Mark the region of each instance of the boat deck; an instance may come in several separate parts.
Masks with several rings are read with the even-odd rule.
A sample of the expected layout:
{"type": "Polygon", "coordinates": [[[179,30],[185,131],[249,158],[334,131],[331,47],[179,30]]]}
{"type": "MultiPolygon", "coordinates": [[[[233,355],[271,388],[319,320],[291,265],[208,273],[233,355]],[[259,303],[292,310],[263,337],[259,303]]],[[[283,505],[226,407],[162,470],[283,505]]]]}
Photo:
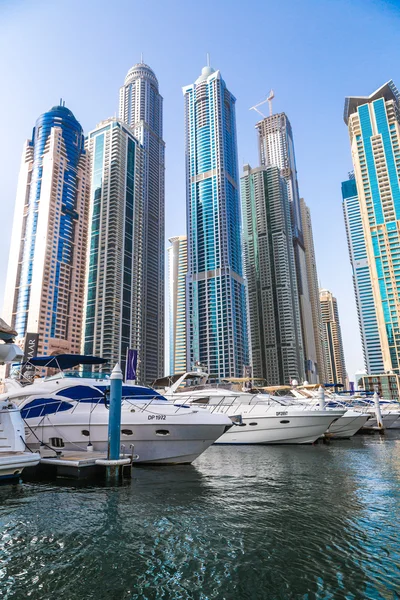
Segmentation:
{"type": "Polygon", "coordinates": [[[73,466],[78,468],[92,466],[96,465],[96,459],[106,459],[108,454],[94,451],[93,452],[77,451],[63,451],[61,455],[57,456],[43,456],[41,459],[41,465],[54,465],[59,466],[66,465],[73,466]]]}

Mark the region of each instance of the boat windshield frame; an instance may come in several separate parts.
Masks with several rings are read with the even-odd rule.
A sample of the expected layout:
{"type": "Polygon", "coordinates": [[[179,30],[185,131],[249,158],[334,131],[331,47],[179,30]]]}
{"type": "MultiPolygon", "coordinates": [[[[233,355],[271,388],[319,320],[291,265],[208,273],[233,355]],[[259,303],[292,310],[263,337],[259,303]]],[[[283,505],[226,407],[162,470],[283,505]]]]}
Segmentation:
{"type": "Polygon", "coordinates": [[[73,370],[63,370],[51,375],[43,377],[44,381],[48,381],[66,378],[75,379],[92,379],[98,381],[105,381],[109,382],[110,378],[110,374],[108,373],[93,372],[89,371],[73,370]]]}

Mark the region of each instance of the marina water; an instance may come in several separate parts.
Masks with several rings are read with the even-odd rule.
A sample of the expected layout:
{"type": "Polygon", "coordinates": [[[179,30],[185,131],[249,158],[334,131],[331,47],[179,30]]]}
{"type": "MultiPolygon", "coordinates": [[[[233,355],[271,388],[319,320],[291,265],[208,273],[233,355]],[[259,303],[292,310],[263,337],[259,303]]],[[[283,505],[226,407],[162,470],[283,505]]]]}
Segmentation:
{"type": "Polygon", "coordinates": [[[27,483],[0,487],[1,540],[0,545],[0,597],[7,599],[74,600],[189,599],[342,599],[364,598],[391,599],[400,597],[400,432],[388,431],[385,436],[358,436],[350,440],[305,447],[227,446],[211,447],[191,466],[135,468],[132,481],[119,487],[80,487],[65,483],[27,483]]]}

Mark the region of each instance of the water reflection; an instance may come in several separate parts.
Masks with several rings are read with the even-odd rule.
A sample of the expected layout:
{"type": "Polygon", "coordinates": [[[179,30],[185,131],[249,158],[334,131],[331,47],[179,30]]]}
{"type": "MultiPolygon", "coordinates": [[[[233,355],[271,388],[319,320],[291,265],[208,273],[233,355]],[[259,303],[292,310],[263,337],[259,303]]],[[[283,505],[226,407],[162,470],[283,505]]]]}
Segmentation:
{"type": "Polygon", "coordinates": [[[79,488],[36,484],[0,489],[0,521],[2,525],[0,544],[0,590],[5,598],[121,600],[171,598],[193,599],[380,598],[397,598],[400,590],[399,513],[400,435],[391,432],[384,440],[374,436],[312,447],[211,447],[193,466],[137,468],[130,485],[118,488],[79,488]]]}

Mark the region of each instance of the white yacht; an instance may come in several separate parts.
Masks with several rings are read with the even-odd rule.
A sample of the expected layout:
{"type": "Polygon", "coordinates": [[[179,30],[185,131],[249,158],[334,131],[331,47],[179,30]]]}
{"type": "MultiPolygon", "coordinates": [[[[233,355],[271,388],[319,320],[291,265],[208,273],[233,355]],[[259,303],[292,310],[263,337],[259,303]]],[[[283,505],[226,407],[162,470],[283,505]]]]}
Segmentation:
{"type": "MultiPolygon", "coordinates": [[[[24,424],[19,410],[15,403],[8,398],[2,396],[0,403],[0,481],[10,479],[18,479],[23,469],[30,466],[36,466],[40,460],[40,455],[29,451],[26,446],[25,439],[24,424]]],[[[12,330],[0,319],[0,338],[4,343],[0,344],[0,364],[7,364],[13,361],[21,359],[23,354],[18,346],[12,342],[17,333],[12,330]]]]}
{"type": "Polygon", "coordinates": [[[0,480],[13,479],[18,479],[24,468],[28,467],[35,466],[40,462],[40,455],[35,452],[28,451],[26,446],[25,439],[24,424],[18,407],[13,403],[7,400],[0,400],[0,480]]]}
{"type": "MultiPolygon", "coordinates": [[[[365,410],[361,411],[350,408],[343,402],[343,398],[340,400],[334,400],[328,395],[326,398],[325,408],[344,409],[345,413],[336,421],[331,425],[326,433],[329,438],[340,439],[347,439],[354,435],[369,422],[371,418],[371,414],[365,410]]],[[[319,402],[317,386],[298,386],[293,387],[285,386],[280,386],[274,392],[280,397],[291,398],[299,404],[297,405],[310,409],[311,407],[318,408],[319,402]]],[[[324,389],[324,396],[326,392],[324,389]]]]}
{"type": "MultiPolygon", "coordinates": [[[[52,376],[36,379],[31,384],[23,385],[15,379],[6,379],[4,394],[0,395],[0,401],[5,398],[17,404],[26,423],[26,442],[30,448],[36,449],[44,446],[53,450],[86,450],[107,451],[108,431],[108,416],[107,395],[110,383],[109,377],[99,373],[88,373],[66,370],[83,365],[103,364],[107,361],[99,358],[74,355],[61,355],[54,357],[35,357],[29,363],[37,368],[56,368],[59,372],[52,376]]],[[[122,391],[121,447],[128,454],[133,444],[135,454],[139,455],[137,463],[175,464],[192,462],[232,425],[231,418],[219,413],[212,414],[196,407],[186,406],[177,406],[152,389],[143,386],[123,384],[122,391]]]]}
{"type": "MultiPolygon", "coordinates": [[[[349,396],[345,396],[337,393],[332,389],[327,388],[324,392],[326,398],[327,406],[347,408],[346,414],[336,423],[330,429],[330,434],[333,429],[333,437],[351,437],[343,435],[343,431],[347,431],[360,422],[366,417],[365,422],[361,425],[361,429],[368,430],[381,429],[377,426],[376,411],[373,400],[359,393],[349,396]],[[352,420],[358,414],[360,419],[352,420]]],[[[318,394],[316,385],[309,385],[297,386],[287,387],[281,386],[285,391],[285,395],[290,395],[296,398],[301,402],[318,403],[318,394]]],[[[399,403],[393,402],[388,402],[381,399],[380,401],[382,420],[384,428],[389,428],[394,426],[399,420],[400,414],[399,403]]]]}
{"type": "MultiPolygon", "coordinates": [[[[370,418],[362,429],[380,429],[377,422],[375,406],[371,400],[354,397],[349,400],[349,406],[352,406],[356,410],[367,412],[370,416],[370,418]]],[[[382,422],[385,429],[392,428],[399,419],[400,415],[399,407],[394,404],[388,403],[384,401],[380,400],[382,422]]]]}
{"type": "Polygon", "coordinates": [[[265,394],[252,394],[248,392],[236,392],[227,384],[214,385],[207,383],[208,373],[194,371],[158,380],[153,384],[159,387],[166,383],[164,395],[179,405],[183,403],[192,406],[203,406],[213,414],[220,413],[233,417],[240,416],[241,422],[237,423],[216,441],[217,444],[302,444],[313,443],[324,434],[329,427],[346,412],[342,409],[330,410],[308,410],[304,407],[299,407],[288,401],[272,397],[265,394]]]}

